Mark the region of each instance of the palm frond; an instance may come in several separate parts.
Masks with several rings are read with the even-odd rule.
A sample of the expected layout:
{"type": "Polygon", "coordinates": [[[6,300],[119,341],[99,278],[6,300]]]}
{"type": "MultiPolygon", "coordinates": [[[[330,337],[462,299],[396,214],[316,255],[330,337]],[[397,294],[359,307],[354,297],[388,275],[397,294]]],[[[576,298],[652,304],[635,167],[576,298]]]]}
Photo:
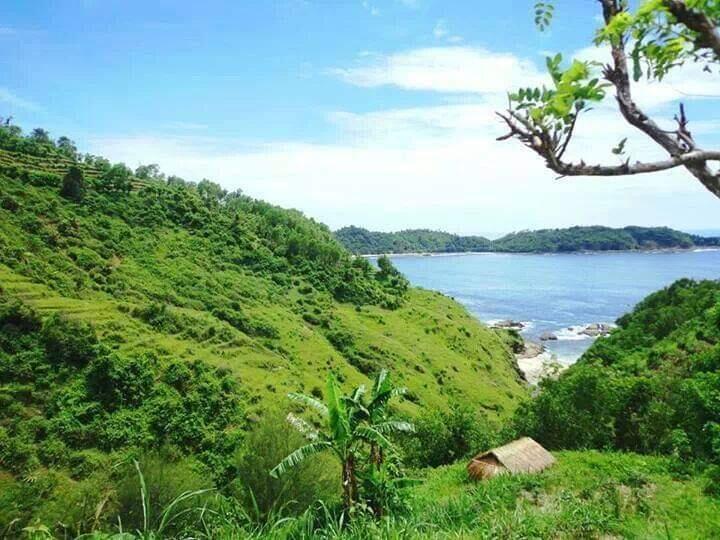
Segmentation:
{"type": "Polygon", "coordinates": [[[295,393],[289,393],[288,396],[289,399],[302,403],[311,407],[319,412],[325,416],[327,416],[328,412],[328,407],[323,403],[317,399],[303,394],[295,393]]]}
{"type": "Polygon", "coordinates": [[[394,450],[394,447],[390,440],[385,437],[381,432],[377,431],[374,427],[364,426],[360,426],[355,431],[356,437],[367,442],[376,444],[378,446],[385,449],[394,450]]]}
{"type": "Polygon", "coordinates": [[[362,399],[366,392],[366,388],[365,385],[359,385],[355,390],[352,395],[352,401],[360,403],[362,399]]]}
{"type": "Polygon", "coordinates": [[[270,471],[270,476],[274,478],[278,478],[290,469],[295,467],[305,459],[315,454],[322,452],[331,448],[330,443],[323,441],[321,442],[314,442],[301,447],[294,451],[283,459],[283,460],[270,471]]]}
{"type": "Polygon", "coordinates": [[[327,398],[329,425],[334,440],[339,441],[343,441],[347,440],[350,430],[349,421],[344,403],[339,394],[336,381],[333,375],[329,374],[327,382],[327,398]]]}
{"type": "Polygon", "coordinates": [[[392,388],[392,387],[376,395],[373,399],[369,407],[371,409],[377,409],[384,406],[391,398],[403,396],[409,391],[406,387],[402,387],[392,388]]]}
{"type": "Polygon", "coordinates": [[[390,385],[389,374],[388,370],[383,368],[376,376],[373,385],[372,393],[373,397],[385,392],[390,385]]]}
{"type": "Polygon", "coordinates": [[[289,412],[286,418],[287,422],[303,435],[309,440],[314,441],[319,438],[319,433],[311,424],[289,412]]]}
{"type": "Polygon", "coordinates": [[[382,434],[388,434],[400,432],[414,432],[415,428],[413,424],[408,422],[402,421],[386,421],[372,426],[376,431],[382,434]]]}

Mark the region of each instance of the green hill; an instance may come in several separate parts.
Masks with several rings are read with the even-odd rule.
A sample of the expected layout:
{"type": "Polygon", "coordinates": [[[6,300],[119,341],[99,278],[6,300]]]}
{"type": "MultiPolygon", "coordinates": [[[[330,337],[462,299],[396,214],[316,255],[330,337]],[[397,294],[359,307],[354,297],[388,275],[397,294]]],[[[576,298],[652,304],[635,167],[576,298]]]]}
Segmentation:
{"type": "Polygon", "coordinates": [[[272,407],[288,407],[284,396],[291,390],[321,396],[328,371],[346,386],[367,383],[380,368],[390,368],[396,381],[413,389],[400,411],[411,416],[426,408],[445,408],[454,400],[494,418],[507,417],[526,393],[509,348],[497,333],[481,325],[460,305],[438,293],[412,288],[390,265],[380,272],[363,259],[353,258],[324,226],[292,210],[282,209],[238,193],[228,193],[207,180],[196,184],[161,175],[154,166],[132,171],[97,157],[63,153],[56,145],[3,128],[0,135],[0,492],[15,493],[0,512],[0,532],[4,518],[28,517],[41,506],[19,479],[33,477],[45,488],[36,494],[51,505],[77,482],[139,449],[170,446],[198,460],[213,479],[222,481],[244,430],[272,407]]]}
{"type": "Polygon", "coordinates": [[[641,227],[631,226],[620,229],[599,226],[575,227],[563,229],[549,229],[511,233],[493,241],[477,236],[461,236],[432,230],[409,230],[391,233],[373,232],[353,226],[340,229],[334,233],[339,241],[352,252],[361,255],[391,253],[503,252],[516,253],[543,253],[593,251],[614,251],[668,249],[687,249],[695,247],[720,247],[720,238],[714,238],[692,235],[664,227],[641,227]]]}
{"type": "Polygon", "coordinates": [[[365,255],[369,254],[398,253],[440,253],[486,251],[490,249],[492,243],[488,239],[478,236],[468,236],[464,237],[444,232],[423,229],[415,230],[407,230],[393,233],[373,232],[359,227],[349,226],[335,232],[336,238],[352,253],[365,255]]]}
{"type": "Polygon", "coordinates": [[[633,311],[618,320],[618,329],[607,338],[596,341],[577,363],[569,368],[557,381],[546,381],[538,398],[517,413],[517,421],[522,432],[529,433],[552,448],[611,448],[641,452],[673,454],[683,459],[697,459],[720,464],[720,282],[682,280],[644,299],[633,311]]]}

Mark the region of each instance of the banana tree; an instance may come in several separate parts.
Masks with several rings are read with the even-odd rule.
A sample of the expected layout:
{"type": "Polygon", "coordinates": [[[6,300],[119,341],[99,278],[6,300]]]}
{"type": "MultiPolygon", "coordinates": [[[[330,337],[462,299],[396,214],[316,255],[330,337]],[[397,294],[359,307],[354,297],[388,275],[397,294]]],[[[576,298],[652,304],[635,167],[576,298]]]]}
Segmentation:
{"type": "Polygon", "coordinates": [[[302,403],[314,409],[321,414],[325,422],[324,430],[316,430],[303,420],[290,414],[287,419],[308,438],[310,442],[291,453],[270,471],[271,476],[278,477],[304,460],[316,454],[327,451],[332,452],[339,460],[342,470],[343,504],[346,514],[358,500],[357,470],[364,450],[369,447],[390,451],[395,450],[387,435],[401,431],[410,431],[414,428],[409,423],[383,420],[376,422],[381,404],[386,403],[392,396],[382,384],[373,388],[373,397],[368,404],[365,398],[366,388],[361,385],[347,397],[341,395],[334,377],[329,375],[326,387],[326,403],[302,394],[289,394],[289,398],[302,403]]]}

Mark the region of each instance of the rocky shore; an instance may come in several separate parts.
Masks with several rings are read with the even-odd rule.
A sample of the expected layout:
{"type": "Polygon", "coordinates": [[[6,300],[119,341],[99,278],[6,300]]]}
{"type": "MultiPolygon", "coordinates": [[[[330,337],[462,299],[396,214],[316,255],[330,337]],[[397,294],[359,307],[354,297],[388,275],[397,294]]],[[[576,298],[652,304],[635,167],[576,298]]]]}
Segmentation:
{"type": "Polygon", "coordinates": [[[557,377],[567,366],[560,363],[557,358],[543,343],[568,339],[594,339],[606,336],[613,330],[614,325],[603,323],[595,323],[570,327],[553,332],[545,332],[538,336],[539,342],[532,341],[524,338],[522,332],[527,329],[527,323],[513,320],[501,320],[488,323],[492,328],[506,332],[511,338],[518,371],[532,387],[536,385],[545,377],[557,377]]]}
{"type": "Polygon", "coordinates": [[[557,377],[565,367],[558,362],[556,356],[549,351],[540,343],[525,340],[523,349],[515,355],[519,369],[522,371],[527,382],[532,386],[538,385],[539,381],[547,377],[557,377]]]}

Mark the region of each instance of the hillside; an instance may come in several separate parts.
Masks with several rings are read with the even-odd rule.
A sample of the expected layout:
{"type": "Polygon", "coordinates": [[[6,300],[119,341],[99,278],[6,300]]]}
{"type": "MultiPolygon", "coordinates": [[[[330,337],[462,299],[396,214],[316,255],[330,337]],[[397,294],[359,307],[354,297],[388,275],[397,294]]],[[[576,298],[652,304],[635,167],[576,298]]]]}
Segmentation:
{"type": "Polygon", "coordinates": [[[714,238],[692,235],[664,227],[639,227],[631,226],[620,229],[599,226],[577,227],[564,229],[549,229],[511,233],[493,241],[477,236],[460,236],[437,231],[423,230],[410,230],[391,233],[373,232],[357,227],[345,227],[335,232],[335,236],[351,252],[362,255],[388,253],[432,253],[477,252],[543,253],[590,251],[613,251],[671,249],[687,249],[695,247],[720,247],[720,238],[714,238]]]}
{"type": "Polygon", "coordinates": [[[359,227],[349,226],[335,232],[336,238],[351,252],[356,254],[409,253],[440,253],[486,251],[490,249],[491,243],[488,239],[478,236],[460,236],[444,232],[423,229],[415,230],[407,230],[393,233],[373,232],[359,227]]]}
{"type": "Polygon", "coordinates": [[[221,483],[232,471],[231,461],[245,430],[273,407],[287,408],[286,393],[296,390],[321,397],[328,371],[346,386],[367,383],[383,367],[391,370],[396,381],[413,389],[400,407],[405,416],[427,409],[446,409],[451,401],[462,402],[493,418],[508,417],[527,391],[518,376],[511,351],[497,333],[481,325],[460,305],[438,293],[413,288],[390,266],[379,272],[365,260],[352,258],[325,227],[299,213],[226,191],[206,180],[195,185],[176,177],[165,178],[152,166],[132,171],[96,157],[65,153],[55,145],[0,128],[0,442],[0,491],[13,494],[0,519],[27,518],[41,506],[19,479],[31,475],[48,488],[41,497],[52,507],[66,488],[137,450],[169,445],[201,463],[210,478],[221,483]]]}
{"type": "Polygon", "coordinates": [[[546,381],[538,398],[519,411],[516,420],[521,431],[530,434],[552,448],[609,448],[649,453],[659,452],[677,456],[684,460],[697,459],[720,464],[720,307],[720,282],[682,280],[644,299],[634,310],[617,321],[618,327],[609,337],[596,341],[585,354],[556,381],[546,381]]]}

